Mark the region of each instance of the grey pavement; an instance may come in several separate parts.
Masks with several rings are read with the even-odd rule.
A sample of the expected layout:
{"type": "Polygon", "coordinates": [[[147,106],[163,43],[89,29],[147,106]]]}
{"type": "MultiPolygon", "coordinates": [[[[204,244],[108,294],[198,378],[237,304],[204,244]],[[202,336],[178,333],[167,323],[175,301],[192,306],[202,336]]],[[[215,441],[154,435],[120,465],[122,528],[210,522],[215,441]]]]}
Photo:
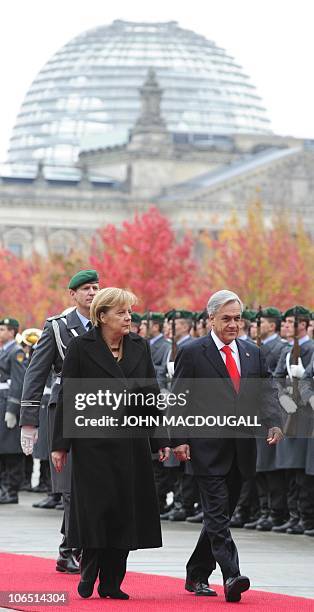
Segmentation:
{"type": "MultiPolygon", "coordinates": [[[[239,551],[242,573],[250,576],[252,588],[298,596],[314,597],[314,539],[306,536],[293,536],[234,529],[233,534],[239,551]]],[[[60,537],[60,529],[63,511],[34,509],[31,504],[43,498],[43,495],[31,493],[20,493],[20,504],[14,505],[0,506],[0,538],[2,551],[20,554],[28,554],[51,558],[56,558],[60,537]]],[[[130,555],[127,569],[139,572],[166,575],[185,578],[185,564],[197,540],[200,529],[200,525],[193,525],[183,522],[174,522],[166,521],[162,522],[164,547],[159,549],[134,551],[130,555]]],[[[219,569],[212,574],[211,583],[223,584],[219,569]]]]}

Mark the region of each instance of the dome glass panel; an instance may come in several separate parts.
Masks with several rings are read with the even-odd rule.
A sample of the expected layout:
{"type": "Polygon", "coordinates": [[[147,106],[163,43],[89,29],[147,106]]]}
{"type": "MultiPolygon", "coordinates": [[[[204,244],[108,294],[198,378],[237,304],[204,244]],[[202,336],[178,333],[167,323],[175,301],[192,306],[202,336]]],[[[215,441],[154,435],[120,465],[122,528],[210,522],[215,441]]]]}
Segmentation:
{"type": "Polygon", "coordinates": [[[149,67],[154,68],[159,84],[163,91],[161,110],[168,129],[178,139],[184,133],[189,141],[197,141],[198,135],[221,136],[240,133],[261,134],[270,132],[269,121],[261,101],[248,77],[230,56],[213,42],[193,32],[179,27],[176,22],[156,23],[135,23],[116,20],[111,25],[98,27],[82,33],[70,41],[51,58],[36,77],[25,97],[11,137],[8,159],[11,163],[25,163],[40,159],[46,163],[75,164],[80,150],[111,145],[127,140],[128,134],[138,118],[141,106],[139,90],[145,81],[149,67]]]}

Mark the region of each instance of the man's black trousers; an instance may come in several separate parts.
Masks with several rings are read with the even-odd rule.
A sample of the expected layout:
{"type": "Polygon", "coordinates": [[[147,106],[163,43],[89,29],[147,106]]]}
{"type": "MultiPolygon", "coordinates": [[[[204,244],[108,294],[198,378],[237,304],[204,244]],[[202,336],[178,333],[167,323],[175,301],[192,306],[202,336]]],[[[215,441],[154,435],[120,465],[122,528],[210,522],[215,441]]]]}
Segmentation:
{"type": "Polygon", "coordinates": [[[204,513],[204,525],[195,549],[192,554],[187,564],[187,576],[193,580],[199,579],[205,583],[218,563],[221,569],[224,581],[230,577],[239,575],[240,573],[237,549],[232,537],[229,527],[230,520],[238,501],[242,484],[242,477],[235,462],[226,476],[196,476],[199,488],[202,508],[204,513]]]}

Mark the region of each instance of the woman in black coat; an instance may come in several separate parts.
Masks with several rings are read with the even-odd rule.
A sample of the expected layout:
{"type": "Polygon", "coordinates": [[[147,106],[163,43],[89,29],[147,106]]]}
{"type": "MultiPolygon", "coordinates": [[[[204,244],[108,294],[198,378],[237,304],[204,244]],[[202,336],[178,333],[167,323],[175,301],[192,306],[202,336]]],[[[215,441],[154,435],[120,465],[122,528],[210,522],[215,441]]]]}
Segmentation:
{"type": "MultiPolygon", "coordinates": [[[[69,536],[69,546],[82,548],[81,575],[78,591],[82,597],[92,596],[95,581],[99,575],[98,593],[100,597],[128,599],[128,595],[120,589],[126,570],[126,563],[129,550],[162,546],[159,516],[150,450],[158,450],[161,461],[169,456],[168,440],[152,439],[150,445],[148,436],[117,438],[63,438],[63,389],[61,389],[57,409],[52,449],[52,460],[57,471],[61,471],[66,459],[66,454],[71,447],[73,460],[69,536]]],[[[125,381],[125,386],[131,387],[135,379],[152,379],[155,393],[159,391],[147,342],[136,334],[130,333],[131,307],[137,300],[134,295],[122,289],[105,288],[96,295],[91,306],[91,319],[94,326],[89,332],[72,340],[65,357],[61,379],[96,379],[125,381]]]]}

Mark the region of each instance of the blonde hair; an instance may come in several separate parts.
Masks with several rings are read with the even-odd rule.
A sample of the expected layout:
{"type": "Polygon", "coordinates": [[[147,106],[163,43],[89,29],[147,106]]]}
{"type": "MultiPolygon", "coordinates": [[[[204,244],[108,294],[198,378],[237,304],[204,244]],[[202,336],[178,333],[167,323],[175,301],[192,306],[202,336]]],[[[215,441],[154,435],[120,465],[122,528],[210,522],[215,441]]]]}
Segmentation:
{"type": "Polygon", "coordinates": [[[100,313],[106,313],[110,309],[119,306],[132,306],[137,303],[137,297],[133,293],[121,288],[107,287],[108,288],[101,289],[95,296],[91,304],[90,317],[93,325],[97,327],[101,322],[100,317],[100,313]]]}

